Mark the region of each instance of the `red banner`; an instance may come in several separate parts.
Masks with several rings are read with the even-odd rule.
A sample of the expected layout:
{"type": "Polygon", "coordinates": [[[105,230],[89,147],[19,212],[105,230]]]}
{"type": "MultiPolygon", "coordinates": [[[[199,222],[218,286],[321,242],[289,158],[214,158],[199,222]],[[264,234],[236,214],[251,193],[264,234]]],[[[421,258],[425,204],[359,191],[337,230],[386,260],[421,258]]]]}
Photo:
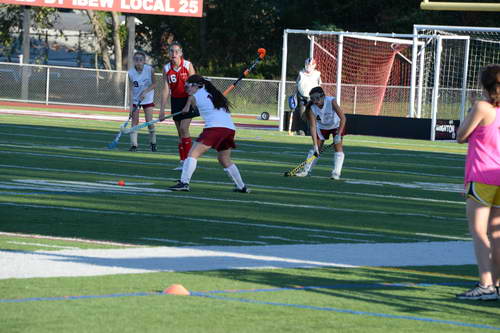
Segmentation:
{"type": "Polygon", "coordinates": [[[194,17],[202,17],[203,0],[0,0],[0,3],[20,5],[51,7],[66,8],[83,10],[88,9],[99,11],[111,11],[133,13],[161,15],[187,16],[194,17]]]}

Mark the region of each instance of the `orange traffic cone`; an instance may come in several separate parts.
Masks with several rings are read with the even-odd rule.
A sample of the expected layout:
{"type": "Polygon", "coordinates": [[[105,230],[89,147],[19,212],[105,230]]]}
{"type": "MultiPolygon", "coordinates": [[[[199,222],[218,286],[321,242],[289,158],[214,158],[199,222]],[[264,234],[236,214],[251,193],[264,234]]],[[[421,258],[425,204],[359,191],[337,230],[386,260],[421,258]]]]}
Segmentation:
{"type": "Polygon", "coordinates": [[[186,295],[186,296],[190,295],[190,293],[186,288],[179,284],[174,284],[170,286],[163,291],[164,294],[181,295],[186,295]]]}

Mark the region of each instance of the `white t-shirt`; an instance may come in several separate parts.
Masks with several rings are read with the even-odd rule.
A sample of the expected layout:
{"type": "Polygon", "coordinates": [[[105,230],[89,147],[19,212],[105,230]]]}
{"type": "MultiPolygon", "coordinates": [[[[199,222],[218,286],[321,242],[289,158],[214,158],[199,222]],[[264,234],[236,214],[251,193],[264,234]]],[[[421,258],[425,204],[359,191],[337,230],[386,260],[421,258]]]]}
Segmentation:
{"type": "Polygon", "coordinates": [[[206,89],[202,87],[193,95],[196,101],[196,105],[205,123],[204,128],[218,127],[222,127],[231,129],[235,130],[235,126],[232,120],[229,112],[222,108],[215,108],[212,101],[209,97],[209,94],[206,89]]]}
{"type": "MultiPolygon", "coordinates": [[[[144,64],[143,70],[139,73],[134,67],[128,71],[128,73],[132,86],[132,93],[133,103],[135,104],[139,101],[139,97],[144,89],[148,88],[153,82],[151,80],[153,69],[150,65],[144,64]]],[[[152,90],[146,94],[144,98],[140,104],[150,104],[154,102],[154,91],[152,90]]]]}
{"type": "Polygon", "coordinates": [[[297,89],[299,94],[305,97],[309,98],[309,93],[312,88],[322,85],[321,84],[320,72],[318,70],[314,70],[308,73],[304,69],[299,72],[297,79],[297,89]]]}
{"type": "Polygon", "coordinates": [[[317,105],[314,104],[310,107],[315,116],[317,121],[317,129],[329,130],[331,129],[338,128],[340,124],[340,119],[339,117],[333,108],[332,103],[335,99],[335,97],[329,96],[325,96],[323,108],[320,109],[317,105]]]}

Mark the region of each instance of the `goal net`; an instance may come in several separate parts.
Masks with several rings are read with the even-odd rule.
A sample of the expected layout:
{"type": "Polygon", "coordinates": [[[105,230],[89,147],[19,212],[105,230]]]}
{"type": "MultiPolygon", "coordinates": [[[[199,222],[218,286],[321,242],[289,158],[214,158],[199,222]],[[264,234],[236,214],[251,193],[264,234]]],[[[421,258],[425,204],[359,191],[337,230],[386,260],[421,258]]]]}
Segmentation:
{"type": "Polygon", "coordinates": [[[438,88],[437,97],[438,97],[436,113],[438,118],[453,119],[460,120],[463,116],[463,111],[468,109],[471,105],[472,97],[481,93],[478,76],[481,68],[489,64],[500,63],[500,28],[461,27],[445,26],[421,26],[417,25],[414,29],[416,34],[420,35],[435,36],[426,42],[422,73],[419,73],[422,89],[422,100],[417,106],[417,114],[422,117],[432,117],[432,101],[433,89],[438,88]]]}
{"type": "Polygon", "coordinates": [[[346,113],[367,115],[399,116],[404,117],[408,116],[411,69],[412,38],[399,38],[391,33],[391,37],[385,37],[380,34],[331,32],[319,31],[285,30],[284,52],[282,68],[282,81],[286,81],[285,95],[293,94],[295,87],[295,80],[299,72],[304,66],[304,60],[309,57],[314,57],[317,62],[317,68],[321,73],[322,85],[327,95],[336,96],[338,102],[346,113]]]}

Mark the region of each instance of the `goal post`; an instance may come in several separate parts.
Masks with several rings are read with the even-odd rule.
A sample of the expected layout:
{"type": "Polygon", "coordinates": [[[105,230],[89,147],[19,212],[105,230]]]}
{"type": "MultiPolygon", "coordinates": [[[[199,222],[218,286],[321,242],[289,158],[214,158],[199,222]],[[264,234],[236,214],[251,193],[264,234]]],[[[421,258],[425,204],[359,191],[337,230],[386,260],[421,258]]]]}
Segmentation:
{"type": "Polygon", "coordinates": [[[382,115],[407,117],[409,112],[408,103],[412,61],[411,54],[414,45],[422,46],[423,42],[413,40],[413,36],[409,34],[389,34],[299,30],[285,29],[283,39],[283,47],[281,88],[279,103],[281,120],[284,114],[286,97],[293,93],[295,86],[295,79],[302,68],[306,57],[313,56],[318,64],[317,69],[321,72],[322,86],[327,94],[336,96],[338,103],[342,106],[346,113],[366,115],[382,115]]]}
{"type": "Polygon", "coordinates": [[[434,140],[454,139],[459,122],[463,120],[471,104],[471,96],[481,93],[478,80],[479,71],[486,65],[500,62],[500,28],[424,25],[414,25],[413,34],[397,34],[319,31],[285,29],[283,37],[283,46],[281,88],[279,99],[279,116],[283,119],[286,97],[291,95],[295,89],[295,80],[299,71],[303,68],[305,58],[312,56],[317,60],[325,92],[337,97],[337,101],[347,114],[428,119],[430,133],[424,137],[434,140]]]}
{"type": "MultiPolygon", "coordinates": [[[[419,68],[412,68],[412,102],[416,97],[415,108],[417,117],[431,118],[432,122],[430,136],[431,140],[440,139],[439,135],[443,134],[443,130],[452,130],[445,126],[452,124],[456,128],[464,118],[467,110],[472,104],[471,95],[481,93],[478,76],[482,67],[494,63],[500,63],[500,28],[452,26],[422,25],[414,25],[414,39],[421,39],[423,35],[427,36],[425,46],[421,56],[426,58],[426,62],[421,61],[419,68]]],[[[416,55],[412,54],[412,59],[416,60],[416,55]]]]}

